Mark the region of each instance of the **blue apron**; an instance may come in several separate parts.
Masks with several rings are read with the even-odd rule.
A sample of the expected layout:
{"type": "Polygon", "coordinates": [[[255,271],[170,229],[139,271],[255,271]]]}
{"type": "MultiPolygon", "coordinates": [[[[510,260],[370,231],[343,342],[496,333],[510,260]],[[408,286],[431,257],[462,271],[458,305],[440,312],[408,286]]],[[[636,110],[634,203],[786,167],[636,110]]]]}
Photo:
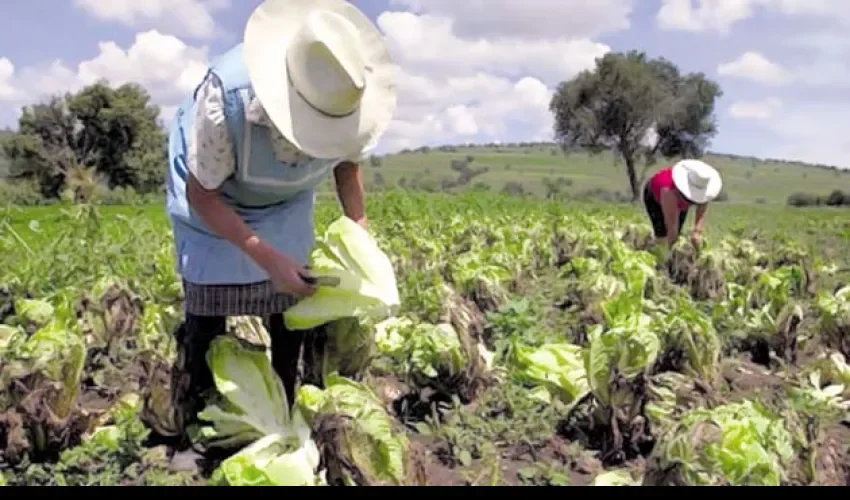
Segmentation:
{"type": "MultiPolygon", "coordinates": [[[[222,83],[226,122],[235,158],[235,173],[220,186],[220,196],[261,238],[278,251],[305,265],[314,245],[314,219],[315,189],[342,159],[312,159],[306,156],[297,163],[281,163],[275,156],[271,140],[271,130],[251,123],[245,115],[254,96],[240,44],[218,58],[210,67],[207,77],[217,78],[222,83]]],[[[188,204],[186,193],[187,169],[186,161],[194,118],[195,96],[190,96],[178,109],[169,131],[169,161],[166,208],[173,230],[178,272],[187,282],[202,285],[233,285],[258,283],[268,280],[268,275],[237,247],[213,233],[188,204]]]]}

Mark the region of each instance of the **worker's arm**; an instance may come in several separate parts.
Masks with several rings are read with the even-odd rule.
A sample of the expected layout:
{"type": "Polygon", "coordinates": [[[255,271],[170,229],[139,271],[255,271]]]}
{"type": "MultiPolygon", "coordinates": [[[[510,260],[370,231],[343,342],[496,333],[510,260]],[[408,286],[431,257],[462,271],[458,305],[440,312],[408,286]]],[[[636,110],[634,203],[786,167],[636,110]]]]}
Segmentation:
{"type": "Polygon", "coordinates": [[[661,189],[661,205],[667,231],[666,237],[668,245],[671,249],[677,239],[679,231],[679,221],[676,196],[675,192],[669,189],[661,189]]]}
{"type": "Polygon", "coordinates": [[[351,161],[346,161],[339,164],[334,170],[335,183],[339,199],[343,209],[345,216],[353,220],[363,227],[367,228],[367,219],[365,211],[365,192],[362,180],[361,168],[358,164],[351,161]]]}
{"type": "Polygon", "coordinates": [[[699,205],[696,209],[696,217],[693,229],[691,233],[691,239],[695,244],[699,244],[702,240],[702,236],[704,228],[705,215],[707,211],[707,205],[699,205]]]}
{"type": "Polygon", "coordinates": [[[697,234],[702,234],[704,229],[705,215],[707,211],[707,205],[699,205],[696,209],[696,217],[693,232],[697,234]]]}
{"type": "Polygon", "coordinates": [[[220,196],[219,187],[235,173],[235,161],[226,126],[220,81],[211,76],[198,91],[194,125],[188,147],[187,164],[188,171],[186,193],[189,206],[214,234],[236,246],[266,272],[281,291],[300,297],[312,294],[314,290],[303,278],[307,272],[290,257],[282,254],[268,244],[246,224],[243,220],[220,196]]]}

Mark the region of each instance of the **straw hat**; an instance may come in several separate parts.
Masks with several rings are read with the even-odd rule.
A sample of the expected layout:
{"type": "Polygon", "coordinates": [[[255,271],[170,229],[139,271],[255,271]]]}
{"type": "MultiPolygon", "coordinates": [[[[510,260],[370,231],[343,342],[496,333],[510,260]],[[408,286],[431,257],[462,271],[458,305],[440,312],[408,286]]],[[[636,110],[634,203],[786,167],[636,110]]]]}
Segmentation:
{"type": "Polygon", "coordinates": [[[682,194],[688,199],[696,204],[704,204],[714,200],[719,194],[722,188],[722,180],[717,170],[702,161],[689,159],[681,161],[673,166],[672,173],[673,182],[682,194]]]}
{"type": "Polygon", "coordinates": [[[396,92],[393,66],[381,33],[366,15],[345,0],[265,0],[252,14],[247,24],[244,37],[244,58],[255,94],[273,123],[287,140],[312,157],[325,159],[348,157],[372,148],[389,126],[396,108],[396,92]]]}

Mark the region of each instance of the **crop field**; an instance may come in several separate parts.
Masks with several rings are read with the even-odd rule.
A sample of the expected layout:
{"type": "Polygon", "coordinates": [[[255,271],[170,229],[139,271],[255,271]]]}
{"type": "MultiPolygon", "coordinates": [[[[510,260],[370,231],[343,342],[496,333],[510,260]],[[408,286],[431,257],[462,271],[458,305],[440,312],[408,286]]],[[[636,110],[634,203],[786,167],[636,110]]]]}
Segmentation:
{"type": "MultiPolygon", "coordinates": [[[[554,145],[530,144],[526,146],[516,145],[490,146],[454,146],[419,150],[387,155],[367,168],[366,182],[372,190],[384,186],[404,186],[437,191],[485,190],[499,193],[509,186],[521,186],[523,194],[543,198],[553,191],[570,199],[585,197],[599,199],[600,190],[612,196],[628,197],[629,188],[623,165],[608,153],[593,155],[582,152],[564,153],[554,145]],[[464,169],[458,169],[458,162],[462,163],[464,169]]],[[[710,154],[704,158],[722,173],[729,204],[785,205],[788,196],[801,191],[827,197],[835,188],[850,192],[850,172],[791,162],[710,154]]],[[[649,169],[648,174],[665,166],[664,159],[659,159],[658,163],[649,169]]]]}
{"type": "MultiPolygon", "coordinates": [[[[0,482],[10,485],[214,485],[296,484],[361,485],[847,485],[850,478],[850,289],[846,287],[850,225],[843,209],[792,209],[774,206],[721,204],[709,210],[706,242],[697,249],[684,240],[669,254],[650,249],[650,226],[637,206],[587,203],[554,203],[478,193],[451,195],[389,191],[368,197],[370,232],[393,266],[401,306],[379,321],[341,319],[312,331],[305,352],[322,344],[320,370],[308,365],[292,413],[287,412],[263,349],[269,334],[252,318],[234,318],[229,336],[215,343],[209,358],[219,386],[192,437],[216,444],[196,470],[174,471],[168,463],[177,443],[169,397],[170,371],[176,355],[173,334],[181,318],[181,286],[175,271],[170,231],[162,206],[62,206],[1,209],[0,218],[0,482]]],[[[320,241],[341,213],[333,198],[323,199],[317,211],[316,232],[320,241]]]]}

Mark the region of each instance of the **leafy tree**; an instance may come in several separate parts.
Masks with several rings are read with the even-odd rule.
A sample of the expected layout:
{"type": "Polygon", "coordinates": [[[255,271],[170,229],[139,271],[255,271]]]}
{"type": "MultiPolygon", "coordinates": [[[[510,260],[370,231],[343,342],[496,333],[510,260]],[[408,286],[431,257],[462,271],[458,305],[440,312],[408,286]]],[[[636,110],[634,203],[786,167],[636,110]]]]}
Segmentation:
{"type": "Polygon", "coordinates": [[[43,103],[23,108],[17,132],[2,138],[2,149],[9,161],[10,176],[36,180],[40,186],[43,196],[51,198],[57,197],[69,179],[90,178],[95,175],[110,188],[131,187],[140,192],[150,192],[162,185],[161,172],[166,160],[165,136],[157,121],[160,109],[150,103],[150,95],[141,87],[132,83],[112,89],[106,82],[98,82],[74,94],[67,93],[64,97],[55,96],[43,103]]]}
{"type": "Polygon", "coordinates": [[[664,59],[649,59],[644,52],[631,51],[627,53],[609,53],[597,60],[595,70],[582,72],[574,78],[559,85],[550,103],[550,110],[555,115],[555,137],[564,150],[580,147],[595,153],[610,150],[615,151],[625,163],[633,200],[639,197],[639,189],[649,167],[654,164],[657,156],[671,157],[697,158],[703,155],[709,141],[717,132],[714,110],[715,102],[722,94],[720,87],[700,73],[683,75],[675,65],[664,59]],[[638,175],[637,164],[641,157],[646,161],[643,171],[638,175]]]}

